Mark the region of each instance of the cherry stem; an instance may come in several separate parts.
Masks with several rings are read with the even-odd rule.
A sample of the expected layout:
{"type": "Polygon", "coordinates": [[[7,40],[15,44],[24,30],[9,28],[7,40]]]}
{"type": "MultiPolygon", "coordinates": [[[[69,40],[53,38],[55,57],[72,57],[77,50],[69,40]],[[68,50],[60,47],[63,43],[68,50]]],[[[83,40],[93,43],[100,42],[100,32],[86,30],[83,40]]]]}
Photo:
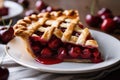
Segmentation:
{"type": "Polygon", "coordinates": [[[11,19],[7,28],[8,30],[10,28],[13,21],[12,19],[11,19]]]}
{"type": "Polygon", "coordinates": [[[3,25],[5,26],[5,22],[6,21],[2,20],[3,25]]]}
{"type": "Polygon", "coordinates": [[[92,0],[92,3],[90,9],[90,14],[94,15],[95,11],[95,4],[96,0],[92,0]]]}

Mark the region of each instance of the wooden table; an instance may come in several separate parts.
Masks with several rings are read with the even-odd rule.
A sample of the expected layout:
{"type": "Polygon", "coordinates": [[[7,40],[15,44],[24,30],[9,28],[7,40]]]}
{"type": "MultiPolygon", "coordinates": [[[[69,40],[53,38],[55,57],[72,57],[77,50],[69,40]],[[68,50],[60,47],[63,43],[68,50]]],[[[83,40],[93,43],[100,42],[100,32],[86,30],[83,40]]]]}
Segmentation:
{"type": "MultiPolygon", "coordinates": [[[[52,6],[65,9],[76,9],[78,10],[80,14],[80,18],[84,25],[87,26],[86,22],[85,21],[85,15],[90,12],[89,11],[90,5],[92,0],[43,0],[44,2],[52,6]]],[[[120,0],[99,0],[99,2],[96,7],[96,11],[101,8],[104,7],[111,9],[114,15],[120,15],[120,0]]],[[[120,76],[120,69],[119,69],[115,71],[109,74],[109,75],[102,79],[100,80],[108,80],[112,79],[110,80],[116,80],[114,79],[118,80],[117,79],[119,80],[120,78],[119,74],[120,76]]],[[[29,10],[30,9],[35,9],[35,4],[36,0],[29,0],[30,2],[29,10]]],[[[109,34],[112,35],[120,40],[120,34],[109,34]]],[[[101,31],[99,30],[101,29],[95,28],[91,28],[97,30],[101,31]]],[[[23,14],[25,13],[21,14],[21,17],[23,17],[23,14]]]]}

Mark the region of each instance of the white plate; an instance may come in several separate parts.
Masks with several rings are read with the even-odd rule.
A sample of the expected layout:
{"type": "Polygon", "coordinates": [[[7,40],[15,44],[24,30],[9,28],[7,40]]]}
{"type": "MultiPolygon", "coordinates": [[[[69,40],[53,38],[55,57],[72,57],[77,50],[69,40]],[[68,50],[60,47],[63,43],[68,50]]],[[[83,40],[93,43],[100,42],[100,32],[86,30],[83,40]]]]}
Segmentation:
{"type": "Polygon", "coordinates": [[[2,16],[2,19],[8,19],[16,16],[21,14],[23,11],[23,7],[19,4],[15,2],[11,1],[6,1],[5,0],[4,5],[9,8],[9,14],[5,16],[2,16]]]}
{"type": "Polygon", "coordinates": [[[21,38],[16,38],[11,41],[7,44],[7,47],[9,47],[9,49],[6,48],[6,51],[9,56],[15,61],[20,64],[24,66],[42,71],[56,73],[83,73],[92,72],[105,69],[111,66],[120,60],[120,41],[113,37],[107,34],[100,32],[92,30],[91,31],[91,32],[94,38],[98,41],[99,47],[100,50],[105,59],[105,61],[95,64],[97,63],[76,63],[68,62],[64,62],[57,64],[51,65],[47,65],[41,64],[37,62],[29,55],[25,49],[24,43],[19,39],[21,38]]]}

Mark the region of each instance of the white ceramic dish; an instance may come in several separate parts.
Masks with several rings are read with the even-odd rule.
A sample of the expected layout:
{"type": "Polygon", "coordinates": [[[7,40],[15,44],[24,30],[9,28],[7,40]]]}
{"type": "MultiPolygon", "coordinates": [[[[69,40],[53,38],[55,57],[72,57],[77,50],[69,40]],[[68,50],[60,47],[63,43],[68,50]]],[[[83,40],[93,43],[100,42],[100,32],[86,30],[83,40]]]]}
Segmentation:
{"type": "Polygon", "coordinates": [[[29,55],[25,49],[24,43],[19,39],[21,38],[15,38],[7,44],[6,49],[7,54],[15,61],[20,64],[27,67],[35,69],[42,71],[56,73],[84,73],[97,71],[105,69],[109,67],[110,67],[116,63],[120,60],[120,41],[113,37],[107,34],[97,31],[91,30],[91,32],[94,38],[98,41],[99,47],[100,50],[105,60],[103,62],[99,63],[95,64],[97,63],[78,63],[68,62],[64,62],[57,64],[51,65],[47,65],[41,64],[37,62],[29,55]]]}
{"type": "Polygon", "coordinates": [[[11,1],[6,1],[5,0],[4,5],[9,8],[9,14],[5,16],[2,16],[2,19],[7,19],[20,15],[23,11],[23,7],[19,4],[15,2],[11,1]]]}

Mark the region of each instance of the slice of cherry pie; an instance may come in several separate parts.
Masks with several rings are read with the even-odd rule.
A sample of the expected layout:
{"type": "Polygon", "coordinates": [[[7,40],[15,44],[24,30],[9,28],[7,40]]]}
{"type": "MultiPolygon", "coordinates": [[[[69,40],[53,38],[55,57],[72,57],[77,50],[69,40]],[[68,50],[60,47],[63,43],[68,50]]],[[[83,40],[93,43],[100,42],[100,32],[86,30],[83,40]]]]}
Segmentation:
{"type": "Polygon", "coordinates": [[[26,50],[38,61],[41,63],[46,64],[52,64],[61,62],[65,61],[74,62],[92,62],[97,63],[103,61],[101,54],[98,49],[98,43],[92,37],[88,28],[84,28],[79,19],[78,11],[74,10],[66,10],[64,11],[57,11],[41,13],[37,15],[32,15],[18,21],[14,27],[15,35],[21,37],[24,41],[26,46],[26,50]]]}

